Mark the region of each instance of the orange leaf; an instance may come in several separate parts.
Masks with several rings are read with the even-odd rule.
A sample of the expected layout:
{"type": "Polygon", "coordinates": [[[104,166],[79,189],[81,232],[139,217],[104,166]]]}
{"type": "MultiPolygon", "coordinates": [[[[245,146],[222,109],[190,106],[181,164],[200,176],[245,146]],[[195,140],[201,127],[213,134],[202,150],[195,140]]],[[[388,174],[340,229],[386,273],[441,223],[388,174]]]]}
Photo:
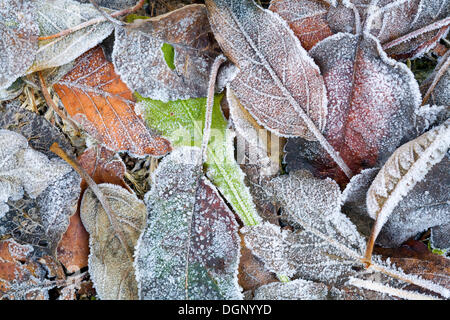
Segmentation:
{"type": "Polygon", "coordinates": [[[168,141],[148,131],[142,120],[134,111],[134,101],[132,93],[115,72],[112,63],[107,61],[101,48],[97,46],[76,59],[74,68],[59,81],[54,87],[70,117],[85,129],[91,135],[108,148],[115,151],[126,151],[133,155],[140,156],[148,155],[161,156],[172,150],[168,141]]]}

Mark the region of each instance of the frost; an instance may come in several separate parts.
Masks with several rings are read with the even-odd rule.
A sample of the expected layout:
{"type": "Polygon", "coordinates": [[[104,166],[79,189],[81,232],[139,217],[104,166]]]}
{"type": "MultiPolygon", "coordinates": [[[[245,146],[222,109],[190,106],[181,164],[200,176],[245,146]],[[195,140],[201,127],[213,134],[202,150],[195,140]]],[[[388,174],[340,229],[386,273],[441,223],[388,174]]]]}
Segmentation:
{"type": "Polygon", "coordinates": [[[436,248],[445,252],[449,252],[450,250],[450,224],[445,224],[447,225],[442,225],[432,228],[431,233],[430,239],[430,243],[432,248],[436,248]]]}
{"type": "MultiPolygon", "coordinates": [[[[238,143],[244,141],[248,144],[248,160],[250,165],[254,164],[257,165],[262,176],[270,176],[275,174],[278,172],[279,168],[278,162],[273,157],[278,157],[278,153],[269,158],[268,153],[272,150],[267,150],[268,143],[263,139],[268,137],[268,131],[258,125],[250,115],[245,110],[230,88],[227,88],[227,100],[230,110],[230,116],[233,122],[234,127],[238,136],[238,143]]],[[[243,149],[247,146],[243,146],[243,149]]]]}
{"type": "Polygon", "coordinates": [[[428,105],[428,104],[420,107],[416,112],[416,129],[419,134],[423,134],[425,131],[429,130],[432,126],[441,124],[448,118],[450,117],[450,104],[446,106],[444,105],[440,106],[434,105],[428,105]]]}
{"type": "MultiPolygon", "coordinates": [[[[134,6],[137,2],[137,0],[95,0],[95,1],[99,6],[104,7],[111,9],[118,10],[129,8],[134,6]]],[[[76,0],[77,2],[84,3],[90,3],[90,1],[88,0],[76,0]]]]}
{"type": "Polygon", "coordinates": [[[246,246],[265,263],[265,267],[271,272],[288,277],[292,277],[296,271],[296,265],[292,260],[290,256],[290,247],[292,240],[292,235],[287,231],[281,230],[279,226],[266,222],[265,222],[256,226],[242,228],[241,231],[245,236],[246,246]]]}
{"type": "Polygon", "coordinates": [[[0,7],[0,39],[2,40],[0,43],[0,91],[7,88],[13,84],[18,77],[22,76],[33,63],[38,45],[37,38],[39,34],[39,29],[35,19],[35,3],[31,1],[3,0],[0,7]]]}
{"type": "Polygon", "coordinates": [[[440,60],[436,67],[434,72],[424,81],[423,86],[428,90],[424,95],[424,103],[430,102],[438,105],[447,106],[447,111],[450,107],[450,51],[448,51],[440,60]]]}
{"type": "Polygon", "coordinates": [[[22,107],[18,100],[5,104],[4,110],[0,109],[0,128],[10,130],[22,135],[27,139],[29,144],[33,149],[46,155],[49,159],[58,158],[58,156],[49,150],[51,145],[55,142],[68,154],[73,154],[72,146],[68,140],[58,128],[49,122],[43,117],[33,112],[28,111],[22,107]]]}
{"type": "Polygon", "coordinates": [[[120,186],[109,184],[98,185],[110,207],[123,235],[126,240],[126,251],[111,223],[108,215],[91,189],[87,189],[83,197],[80,208],[80,213],[83,224],[90,235],[89,240],[90,247],[89,264],[89,273],[92,279],[97,293],[102,300],[132,300],[138,298],[137,285],[134,273],[133,256],[127,256],[127,250],[133,254],[137,241],[145,226],[146,220],[146,209],[144,203],[133,194],[120,186]]]}
{"type": "MultiPolygon", "coordinates": [[[[70,62],[88,50],[94,47],[109,35],[113,31],[114,27],[110,22],[107,21],[86,27],[63,37],[39,41],[39,47],[33,64],[27,73],[30,73],[52,67],[60,66],[70,62]]],[[[89,20],[103,16],[90,4],[81,4],[72,0],[38,0],[36,3],[36,18],[39,25],[40,33],[40,37],[50,36],[59,32],[79,25],[89,20]]]]}
{"type": "Polygon", "coordinates": [[[115,33],[115,41],[113,55],[113,62],[116,70],[123,80],[133,91],[137,91],[142,96],[166,102],[172,100],[205,97],[207,93],[207,87],[211,65],[218,53],[217,45],[210,35],[211,31],[209,25],[204,5],[195,4],[184,7],[164,15],[136,22],[131,26],[122,28],[117,27],[115,33]],[[164,45],[171,45],[174,50],[173,69],[165,62],[163,49],[164,45]]]}
{"type": "Polygon", "coordinates": [[[390,56],[402,59],[418,57],[435,46],[438,41],[448,32],[448,22],[443,21],[450,13],[450,3],[446,0],[380,0],[376,1],[366,0],[351,0],[340,3],[335,7],[329,7],[326,21],[333,32],[352,32],[359,35],[363,26],[366,31],[377,37],[390,56]]]}
{"type": "MultiPolygon", "coordinates": [[[[377,221],[373,232],[376,237],[401,200],[413,190],[415,186],[423,180],[431,169],[445,157],[450,144],[450,119],[443,124],[434,128],[421,136],[403,145],[395,151],[382,168],[373,182],[367,193],[367,204],[368,214],[377,221]]],[[[428,195],[421,190],[416,199],[409,199],[416,201],[423,202],[422,206],[430,201],[420,199],[428,195]]],[[[393,220],[403,220],[405,217],[401,214],[396,214],[393,220]]],[[[406,231],[402,223],[399,221],[395,225],[402,225],[403,232],[402,237],[405,236],[406,231]]],[[[426,222],[427,217],[425,209],[422,213],[426,222]]],[[[443,214],[448,217],[448,208],[444,210],[443,214]]],[[[448,172],[448,164],[444,170],[448,172]]],[[[427,224],[422,226],[427,229],[427,224]]],[[[398,238],[399,234],[394,235],[398,238]]],[[[406,208],[406,212],[410,211],[406,208]]],[[[396,234],[391,232],[392,235],[396,234]]]]}
{"type": "Polygon", "coordinates": [[[221,198],[213,185],[203,176],[200,163],[201,153],[198,148],[180,147],[164,158],[153,175],[153,189],[145,196],[149,215],[147,227],[137,243],[135,263],[140,299],[242,299],[237,280],[237,270],[239,261],[240,241],[237,231],[238,227],[233,215],[221,198]]]}
{"type": "Polygon", "coordinates": [[[282,205],[284,217],[295,225],[299,225],[306,230],[293,232],[283,231],[275,232],[276,226],[268,224],[244,229],[246,233],[251,231],[249,236],[245,236],[247,246],[253,249],[253,253],[265,262],[265,266],[281,265],[289,266],[275,270],[291,275],[295,269],[295,274],[304,279],[329,283],[341,282],[345,275],[356,273],[352,268],[359,260],[365,247],[365,241],[359,234],[353,224],[340,212],[341,200],[341,193],[336,183],[330,179],[324,180],[314,179],[308,171],[298,171],[287,176],[281,176],[273,179],[269,185],[269,189],[275,200],[282,205]],[[258,228],[266,228],[272,235],[268,236],[267,232],[260,232],[259,236],[254,235],[258,228]],[[265,239],[265,243],[259,242],[265,239]],[[283,257],[286,261],[282,262],[283,257]]]}
{"type": "Polygon", "coordinates": [[[298,279],[284,283],[272,283],[262,286],[255,290],[255,294],[254,299],[257,300],[327,300],[328,290],[327,285],[299,279],[298,279]]]}
{"type": "Polygon", "coordinates": [[[40,255],[44,253],[55,256],[57,246],[63,234],[67,230],[70,216],[74,214],[80,191],[80,177],[65,163],[59,159],[49,159],[44,155],[28,147],[27,140],[22,136],[9,130],[0,130],[0,156],[2,160],[0,164],[0,196],[1,202],[0,235],[11,235],[18,241],[22,243],[28,243],[36,247],[36,254],[40,255]]]}

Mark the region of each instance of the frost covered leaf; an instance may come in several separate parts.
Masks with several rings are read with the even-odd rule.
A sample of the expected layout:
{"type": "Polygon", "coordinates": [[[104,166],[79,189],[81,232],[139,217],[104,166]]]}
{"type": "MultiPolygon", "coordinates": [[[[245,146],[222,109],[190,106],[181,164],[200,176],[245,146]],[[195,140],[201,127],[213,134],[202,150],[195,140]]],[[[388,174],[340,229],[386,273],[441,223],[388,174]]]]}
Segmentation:
{"type": "Polygon", "coordinates": [[[89,241],[91,252],[89,256],[89,272],[93,280],[96,291],[101,299],[108,300],[113,299],[128,300],[137,299],[137,285],[134,274],[133,257],[128,255],[127,251],[133,253],[138,239],[145,226],[146,218],[146,209],[144,203],[137,198],[135,194],[129,192],[122,187],[110,184],[97,185],[103,193],[109,205],[122,233],[125,237],[127,248],[124,248],[116,234],[116,230],[112,227],[109,217],[91,189],[87,189],[82,199],[80,212],[82,221],[90,235],[89,241]]]}
{"type": "MultiPolygon", "coordinates": [[[[215,99],[212,113],[211,128],[211,136],[207,150],[206,174],[246,225],[256,225],[260,220],[255,208],[249,191],[244,182],[244,176],[240,168],[234,159],[234,147],[233,142],[234,134],[231,130],[227,130],[228,124],[221,111],[220,104],[223,95],[218,95],[215,99]]],[[[174,147],[185,146],[201,147],[206,108],[206,98],[173,101],[166,103],[160,101],[138,97],[137,112],[143,114],[147,124],[150,128],[158,131],[171,142],[174,147]]]]}
{"type": "Polygon", "coordinates": [[[215,188],[203,175],[200,162],[201,153],[199,148],[182,147],[175,150],[162,161],[153,175],[153,188],[146,196],[146,202],[149,213],[148,224],[138,243],[135,262],[139,287],[139,295],[141,299],[240,299],[241,295],[237,277],[237,270],[239,261],[240,239],[237,232],[238,226],[233,215],[215,188]]]}
{"type": "Polygon", "coordinates": [[[278,135],[289,136],[302,136],[311,139],[317,139],[325,125],[327,111],[326,102],[326,93],[323,81],[318,68],[302,47],[299,41],[282,19],[271,11],[260,8],[251,0],[238,1],[234,0],[207,0],[206,4],[208,11],[210,24],[217,41],[228,58],[238,66],[239,72],[230,85],[235,94],[242,104],[258,122],[278,135]]]}
{"type": "Polygon", "coordinates": [[[54,256],[56,252],[56,248],[69,223],[69,218],[75,211],[76,202],[79,195],[79,177],[70,167],[62,161],[57,159],[48,159],[45,155],[30,148],[26,139],[22,136],[14,132],[6,130],[0,130],[0,156],[2,160],[0,164],[0,235],[10,235],[20,242],[32,244],[44,252],[54,256]]]}
{"type": "Polygon", "coordinates": [[[33,247],[29,245],[21,245],[12,239],[0,241],[0,300],[41,300],[48,299],[49,295],[49,290],[55,287],[54,283],[46,278],[47,271],[44,265],[32,260],[33,254],[33,247]]]}
{"type": "MultiPolygon", "coordinates": [[[[269,138],[270,133],[258,124],[244,108],[231,89],[227,89],[227,101],[230,111],[230,116],[238,138],[238,156],[245,153],[247,147],[248,149],[248,160],[243,163],[251,165],[257,165],[261,176],[274,176],[279,170],[279,154],[277,149],[278,145],[275,143],[279,140],[269,138]],[[245,141],[244,145],[240,145],[239,143],[245,141]],[[239,150],[240,146],[243,150],[239,150]],[[271,157],[268,153],[272,153],[271,157]]],[[[237,162],[242,163],[239,158],[237,162]]]]}
{"type": "Polygon", "coordinates": [[[266,284],[279,281],[274,273],[270,272],[264,265],[264,263],[253,254],[252,254],[251,250],[246,247],[242,235],[241,237],[241,253],[239,265],[239,269],[238,276],[239,284],[242,288],[244,292],[248,290],[253,290],[257,288],[266,284]]]}
{"type": "MultiPolygon", "coordinates": [[[[411,71],[404,65],[388,58],[382,50],[378,41],[370,35],[358,36],[345,33],[340,33],[323,40],[309,52],[320,67],[323,74],[328,95],[329,108],[324,135],[355,175],[362,169],[375,166],[378,162],[382,161],[396,149],[404,138],[414,133],[414,112],[421,102],[421,98],[418,86],[411,71]]],[[[314,172],[322,176],[331,177],[342,184],[349,180],[318,144],[299,139],[287,147],[287,162],[293,162],[291,169],[296,169],[305,162],[314,168],[314,172]]]]}
{"type": "MultiPolygon", "coordinates": [[[[46,40],[40,40],[38,50],[33,64],[27,73],[30,73],[49,68],[63,65],[70,62],[98,44],[104,39],[113,31],[114,27],[110,22],[105,21],[97,24],[86,27],[65,36],[46,40]]],[[[89,20],[103,16],[90,4],[81,4],[72,0],[36,0],[36,16],[40,31],[40,37],[45,37],[50,36],[59,32],[79,25],[89,20]]]]}
{"type": "Polygon", "coordinates": [[[123,28],[117,27],[115,33],[115,41],[113,55],[113,61],[117,72],[129,87],[143,96],[164,101],[203,97],[207,96],[207,87],[211,65],[219,51],[211,33],[204,5],[189,5],[161,16],[138,21],[129,26],[123,28]]]}
{"type": "Polygon", "coordinates": [[[283,206],[283,215],[289,220],[305,229],[294,233],[287,231],[274,232],[275,226],[268,224],[244,229],[246,233],[245,239],[248,247],[252,249],[253,253],[265,262],[266,266],[277,264],[290,266],[276,269],[277,272],[294,273],[304,279],[329,283],[342,282],[346,275],[354,274],[352,267],[359,264],[359,258],[362,254],[365,246],[364,239],[360,236],[355,227],[340,211],[341,193],[337,184],[330,179],[322,180],[314,178],[308,171],[298,171],[286,176],[275,177],[268,187],[275,200],[283,206]],[[284,258],[288,259],[283,263],[276,262],[284,258]]]}
{"type": "MultiPolygon", "coordinates": [[[[129,8],[133,6],[137,3],[137,0],[95,0],[96,3],[101,7],[105,7],[110,9],[119,10],[129,8]]],[[[76,0],[77,2],[84,3],[90,3],[90,1],[88,0],[76,0]]]]}
{"type": "MultiPolygon", "coordinates": [[[[400,201],[412,191],[418,183],[422,182],[433,167],[445,158],[447,163],[443,170],[448,173],[448,159],[446,156],[450,143],[450,119],[443,124],[434,128],[417,138],[403,145],[394,152],[381,169],[370,187],[367,194],[367,205],[368,213],[372,218],[376,220],[371,237],[372,244],[375,239],[398,205],[400,201]]],[[[421,211],[416,212],[425,215],[421,220],[425,223],[418,226],[424,229],[430,227],[427,221],[427,208],[421,211]]],[[[398,213],[391,218],[396,222],[397,226],[405,224],[404,219],[404,215],[398,213]]],[[[446,211],[445,207],[442,213],[443,218],[448,217],[448,203],[446,211]]],[[[419,192],[423,194],[426,189],[426,183],[419,192]]],[[[448,190],[444,192],[444,197],[448,195],[448,190]]],[[[419,216],[409,218],[412,219],[420,218],[419,216]]],[[[420,195],[417,193],[418,199],[420,202],[420,195]]],[[[426,207],[426,201],[422,206],[426,207]]],[[[406,213],[410,210],[406,209],[406,213]]]]}
{"type": "Polygon", "coordinates": [[[0,39],[2,40],[0,44],[0,89],[6,89],[16,81],[16,79],[24,74],[34,61],[38,44],[39,27],[35,20],[35,5],[32,1],[20,0],[3,0],[0,6],[0,39]]]}
{"type": "Polygon", "coordinates": [[[113,65],[106,60],[100,47],[96,47],[77,59],[74,68],[59,81],[54,87],[68,113],[73,120],[77,122],[92,136],[110,149],[116,151],[126,151],[133,155],[144,156],[148,154],[162,156],[170,150],[169,142],[150,132],[142,120],[134,111],[134,103],[132,93],[120,79],[114,71],[113,65]]]}
{"type": "Polygon", "coordinates": [[[11,85],[5,89],[0,89],[0,102],[2,101],[15,99],[17,97],[23,92],[23,89],[25,85],[21,78],[19,78],[11,85]]]}
{"type": "Polygon", "coordinates": [[[320,0],[272,0],[269,9],[279,14],[287,22],[294,33],[299,39],[303,47],[307,50],[309,50],[318,42],[333,34],[333,33],[327,21],[327,14],[330,5],[326,1],[320,0]]]}
{"type": "Polygon", "coordinates": [[[328,290],[327,286],[321,283],[317,283],[300,279],[296,279],[285,283],[281,282],[273,283],[262,286],[255,290],[255,294],[254,299],[257,300],[327,300],[328,296],[328,290]]]}
{"type": "MultiPolygon", "coordinates": [[[[93,146],[82,153],[78,159],[79,164],[92,178],[97,184],[108,183],[121,186],[131,191],[123,179],[126,169],[125,165],[117,154],[101,146],[93,146]]],[[[81,221],[79,207],[77,211],[71,218],[69,226],[62,238],[57,250],[58,255],[58,259],[70,273],[75,272],[88,265],[89,245],[89,235],[86,230],[81,221]]],[[[81,197],[88,186],[82,179],[81,186],[81,197]]]]}
{"type": "Polygon", "coordinates": [[[434,165],[422,179],[415,184],[412,188],[401,200],[393,210],[389,218],[383,227],[377,239],[377,243],[389,247],[396,247],[408,239],[430,228],[438,227],[450,223],[449,183],[450,155],[447,150],[447,153],[442,160],[434,165]]]}

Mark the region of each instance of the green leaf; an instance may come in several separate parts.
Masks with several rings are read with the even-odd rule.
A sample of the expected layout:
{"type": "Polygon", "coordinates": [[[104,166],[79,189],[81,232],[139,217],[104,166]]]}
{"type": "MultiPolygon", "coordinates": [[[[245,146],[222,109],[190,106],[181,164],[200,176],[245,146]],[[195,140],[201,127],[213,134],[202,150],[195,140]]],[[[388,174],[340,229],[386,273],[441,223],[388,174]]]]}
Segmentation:
{"type": "Polygon", "coordinates": [[[171,45],[167,43],[163,43],[161,49],[163,53],[165,62],[170,69],[173,70],[175,69],[174,58],[174,47],[171,45]]]}
{"type": "MultiPolygon", "coordinates": [[[[239,216],[245,225],[257,225],[261,220],[256,210],[249,191],[244,182],[244,175],[234,158],[234,151],[233,140],[235,135],[233,131],[227,130],[228,124],[221,111],[220,104],[223,94],[215,96],[211,125],[211,136],[208,146],[208,159],[206,163],[207,175],[239,216]]],[[[170,101],[166,103],[142,97],[136,93],[139,103],[136,108],[140,108],[148,126],[158,131],[170,141],[174,147],[187,146],[201,146],[206,108],[206,98],[170,101]]]]}

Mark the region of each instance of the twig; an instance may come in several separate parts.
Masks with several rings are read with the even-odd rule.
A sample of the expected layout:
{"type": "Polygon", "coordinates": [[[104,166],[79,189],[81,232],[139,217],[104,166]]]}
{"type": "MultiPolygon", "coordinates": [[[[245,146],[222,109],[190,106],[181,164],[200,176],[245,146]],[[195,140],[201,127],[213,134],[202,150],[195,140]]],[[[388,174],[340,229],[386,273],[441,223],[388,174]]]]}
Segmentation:
{"type": "MultiPolygon", "coordinates": [[[[67,29],[55,34],[49,36],[39,37],[38,40],[48,40],[65,36],[72,33],[92,25],[106,21],[108,20],[104,17],[100,17],[100,18],[93,19],[71,28],[67,29]]],[[[144,4],[146,0],[139,0],[139,2],[133,7],[129,8],[119,11],[117,11],[111,14],[111,17],[115,18],[120,16],[129,14],[134,12],[140,9],[144,4]]]]}
{"type": "Polygon", "coordinates": [[[211,123],[212,113],[214,102],[215,85],[217,76],[218,70],[222,63],[226,62],[226,58],[221,54],[215,59],[213,64],[211,70],[208,87],[208,91],[206,104],[205,123],[203,132],[203,136],[201,148],[202,163],[205,163],[207,159],[207,148],[210,137],[211,130],[211,123]]]}
{"type": "Polygon", "coordinates": [[[430,97],[436,86],[442,77],[446,72],[448,69],[450,65],[450,50],[444,55],[443,60],[444,61],[440,68],[438,69],[434,78],[423,99],[422,105],[425,105],[430,97]]]}
{"type": "Polygon", "coordinates": [[[64,120],[70,124],[78,133],[80,130],[76,123],[64,114],[64,112],[58,108],[52,99],[50,95],[44,78],[42,74],[42,72],[38,72],[39,82],[40,80],[41,92],[42,92],[46,102],[53,110],[55,112],[64,120]]]}
{"type": "Polygon", "coordinates": [[[113,229],[122,245],[130,261],[134,261],[133,254],[128,247],[126,243],[125,237],[120,229],[106,198],[103,193],[95,182],[85,170],[80,166],[76,160],[69,157],[59,146],[56,142],[51,145],[50,150],[51,151],[56,154],[72,166],[74,170],[78,172],[83,179],[84,179],[91,189],[96,196],[106,213],[113,229]]]}

